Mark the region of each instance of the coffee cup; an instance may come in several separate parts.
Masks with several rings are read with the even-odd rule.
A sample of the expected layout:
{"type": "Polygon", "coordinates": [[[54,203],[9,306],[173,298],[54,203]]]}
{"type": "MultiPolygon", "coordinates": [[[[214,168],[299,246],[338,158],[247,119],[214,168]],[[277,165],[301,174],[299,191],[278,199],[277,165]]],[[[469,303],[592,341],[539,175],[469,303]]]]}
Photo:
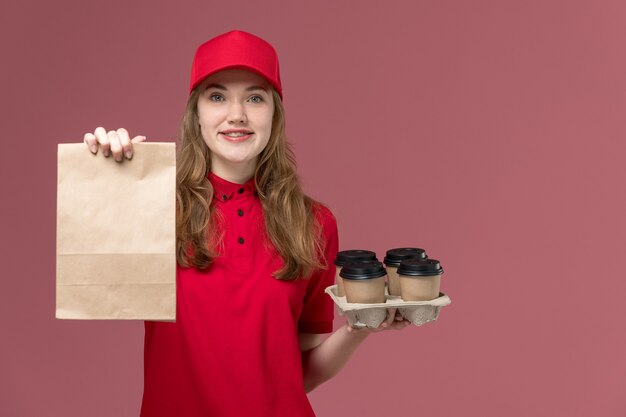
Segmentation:
{"type": "Polygon", "coordinates": [[[389,285],[388,287],[389,295],[397,296],[401,296],[401,289],[400,280],[398,276],[397,269],[402,261],[410,259],[426,259],[427,257],[425,250],[420,248],[395,248],[387,251],[384,260],[387,272],[389,285]]]}
{"type": "Polygon", "coordinates": [[[385,281],[386,271],[382,263],[378,261],[360,261],[362,262],[347,263],[341,268],[340,277],[342,277],[347,303],[385,303],[385,281]]]}
{"type": "Polygon", "coordinates": [[[335,282],[337,286],[337,295],[343,297],[345,294],[342,278],[340,276],[340,271],[343,266],[349,263],[364,261],[377,261],[376,255],[374,252],[367,250],[346,250],[338,252],[334,262],[336,269],[335,282]]]}
{"type": "Polygon", "coordinates": [[[425,301],[432,300],[439,297],[440,282],[443,271],[439,261],[434,259],[409,259],[401,262],[398,268],[397,272],[399,276],[401,287],[401,298],[405,301],[425,301]]]}

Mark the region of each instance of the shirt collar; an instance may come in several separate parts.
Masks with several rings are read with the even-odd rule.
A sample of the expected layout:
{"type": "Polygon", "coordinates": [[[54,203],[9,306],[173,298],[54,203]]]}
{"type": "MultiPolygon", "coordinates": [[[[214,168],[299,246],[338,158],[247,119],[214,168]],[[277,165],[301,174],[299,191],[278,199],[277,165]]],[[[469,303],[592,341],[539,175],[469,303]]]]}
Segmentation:
{"type": "Polygon", "coordinates": [[[243,184],[239,184],[228,181],[216,175],[212,172],[209,172],[207,176],[214,189],[214,198],[219,201],[227,201],[233,199],[237,199],[256,195],[256,190],[254,177],[243,184]]]}

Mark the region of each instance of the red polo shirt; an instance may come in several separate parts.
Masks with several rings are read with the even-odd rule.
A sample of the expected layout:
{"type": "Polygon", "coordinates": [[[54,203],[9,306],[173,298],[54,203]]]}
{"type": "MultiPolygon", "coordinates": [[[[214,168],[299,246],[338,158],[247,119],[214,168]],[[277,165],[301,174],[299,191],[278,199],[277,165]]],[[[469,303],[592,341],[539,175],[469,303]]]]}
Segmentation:
{"type": "Polygon", "coordinates": [[[298,333],[331,333],[334,309],[331,299],[322,291],[334,282],[334,261],[338,248],[336,220],[327,208],[318,205],[315,216],[322,223],[326,245],[325,262],[330,267],[316,273],[308,280],[282,281],[272,278],[272,273],[281,267],[282,261],[265,235],[262,207],[252,180],[244,184],[234,184],[209,173],[209,178],[214,188],[214,203],[223,223],[223,244],[218,250],[219,255],[207,271],[177,267],[177,319],[175,323],[145,322],[144,373],[144,390],[141,417],[230,417],[254,416],[281,417],[315,416],[304,391],[298,333]]]}

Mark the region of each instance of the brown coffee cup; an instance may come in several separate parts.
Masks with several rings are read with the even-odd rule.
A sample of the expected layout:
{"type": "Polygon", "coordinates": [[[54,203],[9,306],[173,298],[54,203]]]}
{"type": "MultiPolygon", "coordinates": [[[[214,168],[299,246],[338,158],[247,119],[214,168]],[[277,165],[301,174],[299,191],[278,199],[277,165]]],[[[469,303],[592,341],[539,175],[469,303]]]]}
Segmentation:
{"type": "Polygon", "coordinates": [[[426,252],[420,248],[397,248],[393,249],[387,250],[386,255],[384,258],[384,263],[386,267],[388,278],[388,289],[389,295],[397,296],[401,296],[401,289],[400,280],[397,271],[401,261],[409,259],[426,259],[427,257],[426,252]]]}
{"type": "Polygon", "coordinates": [[[334,262],[336,269],[335,282],[337,286],[337,296],[341,297],[345,296],[343,281],[340,275],[341,268],[348,263],[363,261],[377,261],[376,255],[374,252],[367,250],[346,250],[338,252],[334,262]]]}
{"type": "Polygon", "coordinates": [[[363,261],[361,262],[349,263],[343,266],[340,272],[340,277],[342,277],[347,303],[385,303],[385,284],[386,270],[380,261],[363,261]]]}
{"type": "Polygon", "coordinates": [[[428,301],[439,297],[441,275],[443,274],[443,270],[438,260],[430,259],[410,259],[401,262],[397,271],[400,279],[401,289],[401,298],[405,301],[428,301]]]}

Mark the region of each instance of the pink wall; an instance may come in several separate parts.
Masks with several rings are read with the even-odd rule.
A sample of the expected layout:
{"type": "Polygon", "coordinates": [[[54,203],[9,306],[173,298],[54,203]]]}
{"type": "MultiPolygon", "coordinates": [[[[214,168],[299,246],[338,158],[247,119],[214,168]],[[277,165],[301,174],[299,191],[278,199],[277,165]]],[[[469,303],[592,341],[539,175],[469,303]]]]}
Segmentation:
{"type": "Polygon", "coordinates": [[[154,2],[25,1],[0,4],[3,154],[2,159],[2,285],[0,308],[3,334],[0,344],[0,416],[137,416],[142,392],[142,324],[138,322],[78,322],[54,320],[56,143],[82,141],[82,133],[101,125],[110,128],[125,127],[152,140],[173,140],[183,108],[194,47],[205,39],[233,28],[251,31],[274,43],[281,57],[289,133],[296,150],[306,190],[331,206],[339,219],[341,248],[370,248],[382,255],[387,247],[421,245],[444,264],[443,290],[454,300],[433,325],[372,335],[341,374],[309,396],[319,416],[361,415],[496,416],[624,416],[626,362],[624,253],[626,200],[624,166],[626,122],[626,4],[622,1],[489,1],[279,2],[154,2]]]}

